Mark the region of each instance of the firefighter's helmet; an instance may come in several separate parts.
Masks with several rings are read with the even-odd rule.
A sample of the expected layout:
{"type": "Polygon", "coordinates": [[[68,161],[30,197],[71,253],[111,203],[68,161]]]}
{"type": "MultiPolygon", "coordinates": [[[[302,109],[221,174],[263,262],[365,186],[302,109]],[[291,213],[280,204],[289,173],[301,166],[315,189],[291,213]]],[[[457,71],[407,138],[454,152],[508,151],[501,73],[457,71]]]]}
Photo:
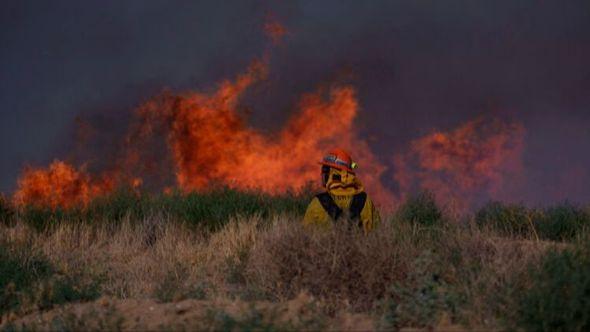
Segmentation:
{"type": "Polygon", "coordinates": [[[322,165],[331,167],[352,173],[354,173],[354,169],[357,167],[356,163],[352,161],[352,159],[348,153],[342,149],[339,148],[332,150],[326,155],[324,157],[319,163],[322,165]]]}

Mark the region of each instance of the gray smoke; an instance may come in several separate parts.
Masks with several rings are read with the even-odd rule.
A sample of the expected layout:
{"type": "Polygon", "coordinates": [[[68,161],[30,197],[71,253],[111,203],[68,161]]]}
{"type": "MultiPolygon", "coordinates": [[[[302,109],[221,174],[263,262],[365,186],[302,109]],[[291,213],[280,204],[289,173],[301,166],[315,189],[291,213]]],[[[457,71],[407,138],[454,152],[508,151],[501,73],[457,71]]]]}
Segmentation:
{"type": "Polygon", "coordinates": [[[372,147],[385,161],[411,141],[435,129],[448,130],[479,115],[489,114],[523,123],[527,130],[525,155],[526,183],[514,196],[519,200],[543,204],[565,199],[590,202],[590,155],[590,15],[590,1],[578,0],[564,2],[516,1],[292,1],[281,3],[266,1],[112,1],[4,1],[0,6],[0,140],[3,154],[0,166],[0,192],[11,192],[23,164],[45,165],[55,157],[81,159],[97,165],[105,162],[125,131],[132,108],[164,88],[180,91],[190,89],[209,89],[221,79],[233,77],[270,46],[261,29],[269,15],[283,23],[290,32],[282,43],[270,49],[270,77],[244,99],[244,107],[251,110],[251,124],[270,133],[287,119],[302,94],[334,81],[348,81],[356,87],[362,108],[357,121],[364,135],[371,138],[372,147]],[[76,143],[77,119],[91,124],[99,134],[81,145],[76,143]]]}

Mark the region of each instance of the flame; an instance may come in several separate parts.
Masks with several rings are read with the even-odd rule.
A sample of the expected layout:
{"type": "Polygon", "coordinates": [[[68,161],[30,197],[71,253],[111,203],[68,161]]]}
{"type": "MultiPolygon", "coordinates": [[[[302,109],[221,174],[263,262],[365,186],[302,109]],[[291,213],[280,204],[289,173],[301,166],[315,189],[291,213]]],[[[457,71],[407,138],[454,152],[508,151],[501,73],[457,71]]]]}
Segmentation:
{"type": "Polygon", "coordinates": [[[367,185],[383,193],[387,193],[378,178],[385,169],[368,149],[368,144],[356,134],[353,124],[358,108],[354,89],[349,86],[340,86],[304,96],[299,104],[299,112],[292,117],[283,130],[273,135],[265,135],[249,127],[239,115],[238,101],[248,87],[265,76],[266,68],[262,63],[256,63],[245,74],[238,77],[235,82],[225,81],[213,94],[192,93],[150,102],[140,108],[139,113],[143,119],[139,131],[150,135],[155,127],[160,127],[156,123],[164,119],[168,133],[167,138],[176,168],[176,183],[184,191],[204,190],[217,183],[241,189],[255,188],[274,194],[302,188],[311,182],[318,182],[318,162],[325,151],[336,145],[345,147],[354,152],[359,152],[358,158],[360,165],[366,165],[367,185]]]}
{"type": "Polygon", "coordinates": [[[31,205],[45,206],[54,208],[59,207],[70,207],[88,204],[92,198],[105,193],[111,191],[113,187],[113,182],[106,178],[99,180],[93,180],[89,174],[82,170],[77,170],[67,163],[57,160],[51,163],[47,169],[26,168],[18,183],[18,188],[13,196],[13,200],[16,205],[33,204],[31,205]]]}
{"type": "MultiPolygon", "coordinates": [[[[358,109],[355,91],[351,86],[336,86],[308,94],[301,99],[298,111],[279,133],[265,135],[247,125],[240,115],[239,99],[251,85],[266,77],[267,67],[263,62],[254,62],[246,72],[233,81],[223,81],[213,93],[190,92],[180,95],[165,94],[151,99],[136,110],[137,122],[132,125],[126,141],[127,146],[116,169],[102,175],[113,180],[106,186],[94,180],[88,174],[62,162],[55,162],[46,170],[26,170],[19,181],[15,200],[22,204],[31,203],[55,206],[70,206],[87,203],[94,197],[108,192],[118,185],[126,182],[134,186],[141,186],[144,181],[137,173],[146,164],[145,148],[163,134],[170,152],[176,185],[185,192],[207,190],[212,186],[220,184],[240,189],[256,189],[275,194],[298,190],[309,184],[319,182],[318,162],[326,151],[336,146],[342,147],[351,151],[360,165],[359,174],[378,202],[385,202],[393,197],[379,180],[386,168],[371,151],[367,143],[357,134],[353,125],[358,109]]],[[[155,167],[160,170],[165,167],[155,167]]]]}
{"type": "Polygon", "coordinates": [[[509,123],[496,119],[479,118],[468,122],[449,132],[436,132],[413,141],[408,151],[394,157],[393,162],[396,169],[395,179],[399,185],[401,193],[406,193],[421,189],[431,190],[442,202],[459,201],[466,207],[479,195],[483,193],[489,196],[494,196],[500,193],[507,178],[518,177],[522,170],[522,152],[524,145],[524,127],[517,123],[509,123]]]}
{"type": "MultiPolygon", "coordinates": [[[[118,158],[108,169],[94,177],[84,170],[56,160],[46,169],[27,168],[21,176],[13,200],[17,205],[31,204],[55,207],[68,207],[88,204],[94,197],[108,193],[118,186],[150,187],[169,192],[176,187],[186,192],[209,190],[212,186],[221,185],[239,189],[255,189],[274,194],[298,190],[319,181],[318,162],[326,151],[338,146],[349,150],[359,166],[357,174],[377,204],[389,208],[406,195],[419,189],[432,190],[442,201],[461,200],[468,206],[481,194],[496,195],[502,191],[505,182],[521,173],[524,128],[519,124],[481,118],[468,122],[449,132],[436,132],[412,141],[407,151],[393,156],[392,165],[384,164],[372,151],[367,141],[359,135],[354,125],[359,107],[355,89],[348,85],[334,85],[303,96],[294,114],[280,131],[267,135],[248,125],[242,116],[239,101],[251,86],[267,77],[267,53],[262,61],[254,61],[248,69],[234,80],[222,81],[214,91],[176,94],[166,92],[152,98],[135,110],[135,117],[130,126],[118,158]],[[391,165],[399,191],[394,193],[384,185],[382,178],[391,165]]],[[[281,38],[287,30],[276,22],[268,22],[264,28],[271,38],[281,38]]]]}
{"type": "MultiPolygon", "coordinates": [[[[337,146],[351,151],[360,167],[358,173],[368,191],[378,204],[391,206],[408,193],[421,189],[432,190],[443,203],[462,201],[462,208],[468,207],[482,193],[492,196],[500,192],[506,179],[517,176],[522,170],[524,128],[519,124],[481,118],[468,122],[449,132],[436,132],[411,142],[408,151],[394,156],[395,179],[400,191],[395,195],[384,185],[381,178],[388,168],[372,151],[367,142],[355,131],[354,122],[359,108],[354,88],[346,85],[322,89],[302,97],[297,111],[280,132],[266,135],[248,126],[240,114],[239,101],[248,88],[266,77],[267,68],[264,62],[254,62],[246,72],[232,81],[224,81],[211,93],[190,92],[179,95],[165,94],[151,99],[136,110],[136,122],[131,125],[122,159],[114,169],[103,173],[97,181],[84,171],[59,161],[52,163],[48,169],[26,169],[20,180],[13,200],[19,204],[27,203],[66,207],[87,204],[92,198],[109,192],[117,186],[125,183],[135,188],[142,186],[145,181],[138,173],[147,168],[173,176],[177,187],[185,192],[206,190],[218,184],[240,189],[255,189],[274,194],[298,190],[318,181],[318,161],[327,150],[337,146]],[[148,162],[145,152],[154,142],[163,137],[166,143],[172,167],[166,167],[160,154],[160,165],[150,166],[154,161],[148,162]]],[[[159,187],[171,191],[171,185],[159,187]]]]}
{"type": "MultiPolygon", "coordinates": [[[[407,152],[393,156],[394,178],[400,188],[396,195],[383,184],[382,175],[389,169],[372,151],[367,142],[355,131],[354,123],[359,107],[354,88],[347,85],[321,89],[302,98],[295,113],[280,132],[266,135],[248,126],[240,114],[239,101],[249,87],[266,77],[267,68],[264,62],[254,62],[244,74],[240,75],[233,81],[224,81],[211,93],[190,92],[179,95],[165,94],[153,98],[136,110],[136,121],[131,125],[121,161],[109,172],[104,172],[98,181],[85,172],[59,161],[52,163],[47,170],[26,169],[20,180],[13,200],[19,204],[30,203],[65,207],[88,203],[92,198],[109,192],[123,183],[136,188],[144,184],[144,178],[139,173],[146,169],[154,170],[164,177],[173,176],[176,187],[186,192],[207,190],[217,184],[239,189],[255,189],[274,194],[298,190],[319,180],[317,162],[327,150],[337,146],[351,151],[360,168],[358,173],[367,190],[379,205],[390,207],[409,193],[422,189],[432,190],[443,203],[462,202],[461,208],[468,207],[482,193],[492,196],[500,192],[506,179],[516,177],[522,170],[524,128],[519,124],[481,118],[468,122],[449,132],[436,132],[411,142],[407,152]],[[149,147],[163,138],[170,153],[171,166],[164,163],[165,158],[158,154],[160,164],[145,157],[149,147]]],[[[172,186],[164,185],[159,187],[170,191],[172,186]]]]}

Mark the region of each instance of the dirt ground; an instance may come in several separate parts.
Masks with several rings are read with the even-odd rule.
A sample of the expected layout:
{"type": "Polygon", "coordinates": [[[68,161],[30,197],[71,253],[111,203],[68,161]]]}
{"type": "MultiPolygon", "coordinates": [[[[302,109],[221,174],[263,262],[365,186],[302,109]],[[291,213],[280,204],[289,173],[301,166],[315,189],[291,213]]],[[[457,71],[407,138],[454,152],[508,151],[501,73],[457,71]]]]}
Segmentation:
{"type": "Polygon", "coordinates": [[[17,330],[119,330],[128,331],[147,330],[151,331],[172,330],[281,330],[286,329],[367,331],[376,329],[373,318],[362,314],[344,314],[334,318],[319,317],[312,298],[305,294],[300,294],[297,298],[283,303],[231,301],[226,300],[214,301],[190,300],[168,303],[159,303],[153,300],[140,300],[132,299],[120,300],[108,298],[102,298],[94,302],[66,305],[41,313],[33,313],[18,319],[5,322],[3,327],[13,327],[17,330]]]}

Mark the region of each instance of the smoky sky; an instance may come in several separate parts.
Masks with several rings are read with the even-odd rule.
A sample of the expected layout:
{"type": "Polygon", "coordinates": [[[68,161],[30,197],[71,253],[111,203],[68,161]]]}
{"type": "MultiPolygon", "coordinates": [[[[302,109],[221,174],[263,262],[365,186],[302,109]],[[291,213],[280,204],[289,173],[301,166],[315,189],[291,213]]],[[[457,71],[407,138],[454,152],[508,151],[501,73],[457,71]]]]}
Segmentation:
{"type": "MultiPolygon", "coordinates": [[[[301,95],[316,90],[320,85],[343,81],[356,87],[361,109],[356,120],[363,136],[369,139],[372,149],[385,161],[412,140],[437,129],[446,131],[480,115],[492,115],[522,123],[526,129],[525,163],[527,189],[516,194],[513,199],[542,204],[556,200],[590,201],[590,4],[587,0],[557,1],[284,1],[141,1],[3,1],[0,7],[0,131],[1,137],[0,192],[12,192],[23,165],[45,165],[53,159],[65,157],[75,147],[77,122],[87,120],[106,135],[96,144],[107,145],[125,129],[131,109],[163,89],[178,91],[211,89],[221,80],[240,74],[251,61],[269,52],[270,76],[245,97],[242,104],[250,110],[249,124],[268,133],[280,127],[293,112],[301,95]],[[269,18],[282,22],[289,32],[280,44],[272,46],[262,29],[269,18]]],[[[98,154],[95,159],[110,157],[98,154]]]]}

